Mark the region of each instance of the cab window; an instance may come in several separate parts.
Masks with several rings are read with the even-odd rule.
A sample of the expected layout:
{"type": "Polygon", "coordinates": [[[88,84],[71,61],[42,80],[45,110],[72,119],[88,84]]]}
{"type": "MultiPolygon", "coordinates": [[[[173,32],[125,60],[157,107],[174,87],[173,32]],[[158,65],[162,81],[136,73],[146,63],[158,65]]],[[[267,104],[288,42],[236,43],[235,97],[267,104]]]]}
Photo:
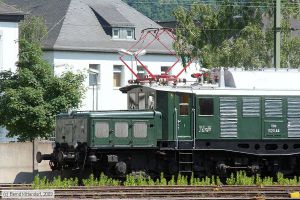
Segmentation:
{"type": "Polygon", "coordinates": [[[214,103],[213,98],[203,98],[199,99],[199,106],[200,112],[199,110],[199,115],[207,115],[205,116],[209,115],[211,115],[209,116],[214,115],[214,103]]]}
{"type": "Polygon", "coordinates": [[[180,102],[179,104],[180,110],[179,114],[182,116],[190,115],[189,114],[189,95],[187,94],[183,94],[185,95],[181,95],[180,98],[180,102]]]}

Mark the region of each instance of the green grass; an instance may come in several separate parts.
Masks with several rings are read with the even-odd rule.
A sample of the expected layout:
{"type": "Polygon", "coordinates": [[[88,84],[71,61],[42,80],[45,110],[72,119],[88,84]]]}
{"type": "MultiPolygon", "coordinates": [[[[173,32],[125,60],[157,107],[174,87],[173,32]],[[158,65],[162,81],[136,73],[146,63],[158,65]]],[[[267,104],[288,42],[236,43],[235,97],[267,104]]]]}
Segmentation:
{"type": "MultiPolygon", "coordinates": [[[[218,176],[205,177],[201,178],[195,177],[193,173],[190,177],[179,174],[177,177],[173,175],[169,180],[166,179],[163,173],[161,173],[159,178],[153,180],[151,177],[144,174],[135,175],[131,174],[127,175],[125,180],[122,182],[118,180],[107,177],[104,173],[101,173],[100,177],[96,177],[92,174],[86,179],[82,180],[83,185],[87,187],[96,186],[162,186],[172,186],[176,185],[183,186],[189,185],[200,186],[209,186],[207,185],[218,186],[223,184],[218,176]]],[[[256,185],[261,186],[284,185],[300,185],[300,177],[285,178],[282,173],[278,173],[274,181],[273,177],[262,177],[258,174],[256,175],[248,176],[245,171],[239,171],[235,173],[231,173],[224,183],[227,185],[256,185]]],[[[76,178],[63,179],[59,176],[50,181],[46,177],[40,178],[37,174],[34,178],[32,186],[35,189],[43,189],[68,188],[78,186],[78,179],[76,178]]]]}
{"type": "Polygon", "coordinates": [[[72,179],[74,178],[68,178],[70,179],[65,178],[63,179],[59,176],[53,178],[53,181],[49,181],[46,177],[41,178],[37,175],[36,177],[35,175],[33,182],[33,186],[32,184],[33,189],[47,189],[64,188],[69,188],[71,187],[78,186],[78,178],[72,179]]]}

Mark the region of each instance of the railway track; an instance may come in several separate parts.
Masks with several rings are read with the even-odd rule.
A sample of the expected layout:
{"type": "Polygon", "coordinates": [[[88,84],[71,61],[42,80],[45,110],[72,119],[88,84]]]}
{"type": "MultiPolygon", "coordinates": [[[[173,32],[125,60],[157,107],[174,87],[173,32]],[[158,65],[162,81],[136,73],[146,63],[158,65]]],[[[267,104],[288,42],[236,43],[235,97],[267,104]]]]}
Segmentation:
{"type": "MultiPolygon", "coordinates": [[[[246,200],[253,200],[290,199],[289,193],[296,191],[300,191],[300,186],[266,186],[262,187],[256,186],[148,186],[140,187],[136,186],[126,187],[109,187],[105,186],[97,187],[79,187],[81,186],[64,189],[55,189],[55,198],[64,199],[82,199],[86,198],[101,199],[174,199],[187,199],[191,200],[201,199],[210,200],[214,199],[219,200],[237,200],[241,199],[246,200]]],[[[30,184],[22,185],[12,185],[8,184],[6,185],[0,185],[0,190],[19,189],[28,190],[33,188],[30,184]]]]}

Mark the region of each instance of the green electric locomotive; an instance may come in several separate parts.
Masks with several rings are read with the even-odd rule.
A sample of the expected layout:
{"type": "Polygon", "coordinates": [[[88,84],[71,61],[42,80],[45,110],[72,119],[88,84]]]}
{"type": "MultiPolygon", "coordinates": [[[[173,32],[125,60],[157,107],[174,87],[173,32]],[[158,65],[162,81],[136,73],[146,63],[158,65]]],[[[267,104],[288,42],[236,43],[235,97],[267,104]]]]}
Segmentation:
{"type": "Polygon", "coordinates": [[[134,171],[142,171],[150,175],[156,175],[163,171],[166,175],[192,173],[196,176],[200,176],[213,174],[221,176],[236,170],[244,170],[250,173],[262,173],[268,175],[273,175],[279,171],[285,174],[299,174],[300,156],[300,91],[296,83],[289,86],[288,82],[299,81],[300,74],[296,71],[292,72],[250,72],[227,70],[224,75],[220,74],[220,83],[206,83],[199,80],[192,84],[185,83],[181,85],[147,84],[143,85],[139,84],[126,86],[120,89],[122,93],[127,93],[128,109],[123,111],[79,111],[68,114],[61,114],[57,116],[56,131],[56,143],[53,153],[49,155],[37,154],[38,161],[49,160],[52,170],[72,168],[85,168],[89,167],[112,175],[123,176],[134,171]],[[283,77],[288,77],[288,81],[284,82],[279,79],[283,77]],[[251,82],[251,77],[257,81],[251,82]],[[246,84],[240,85],[243,80],[246,84]],[[276,81],[270,82],[275,77],[276,81]]]}

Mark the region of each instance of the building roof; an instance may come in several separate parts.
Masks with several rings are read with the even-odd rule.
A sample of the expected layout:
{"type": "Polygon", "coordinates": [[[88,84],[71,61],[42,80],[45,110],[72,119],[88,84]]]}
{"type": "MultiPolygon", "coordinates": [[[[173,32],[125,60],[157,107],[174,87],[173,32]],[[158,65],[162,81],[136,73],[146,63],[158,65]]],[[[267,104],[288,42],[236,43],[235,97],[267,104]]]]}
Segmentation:
{"type": "MultiPolygon", "coordinates": [[[[139,39],[142,30],[146,28],[162,28],[153,21],[126,4],[120,0],[3,0],[8,4],[13,5],[33,15],[43,16],[45,18],[46,24],[49,30],[48,37],[44,43],[44,50],[90,51],[111,52],[117,52],[120,48],[128,49],[138,40],[113,40],[111,36],[111,32],[107,31],[108,27],[135,27],[135,38],[139,39]]],[[[148,52],[151,53],[166,53],[167,51],[158,44],[151,46],[148,52]]],[[[166,39],[166,43],[171,47],[171,42],[166,39]]]]}
{"type": "Polygon", "coordinates": [[[11,22],[18,22],[24,19],[24,13],[19,10],[13,7],[2,2],[0,2],[0,21],[11,22]]]}

